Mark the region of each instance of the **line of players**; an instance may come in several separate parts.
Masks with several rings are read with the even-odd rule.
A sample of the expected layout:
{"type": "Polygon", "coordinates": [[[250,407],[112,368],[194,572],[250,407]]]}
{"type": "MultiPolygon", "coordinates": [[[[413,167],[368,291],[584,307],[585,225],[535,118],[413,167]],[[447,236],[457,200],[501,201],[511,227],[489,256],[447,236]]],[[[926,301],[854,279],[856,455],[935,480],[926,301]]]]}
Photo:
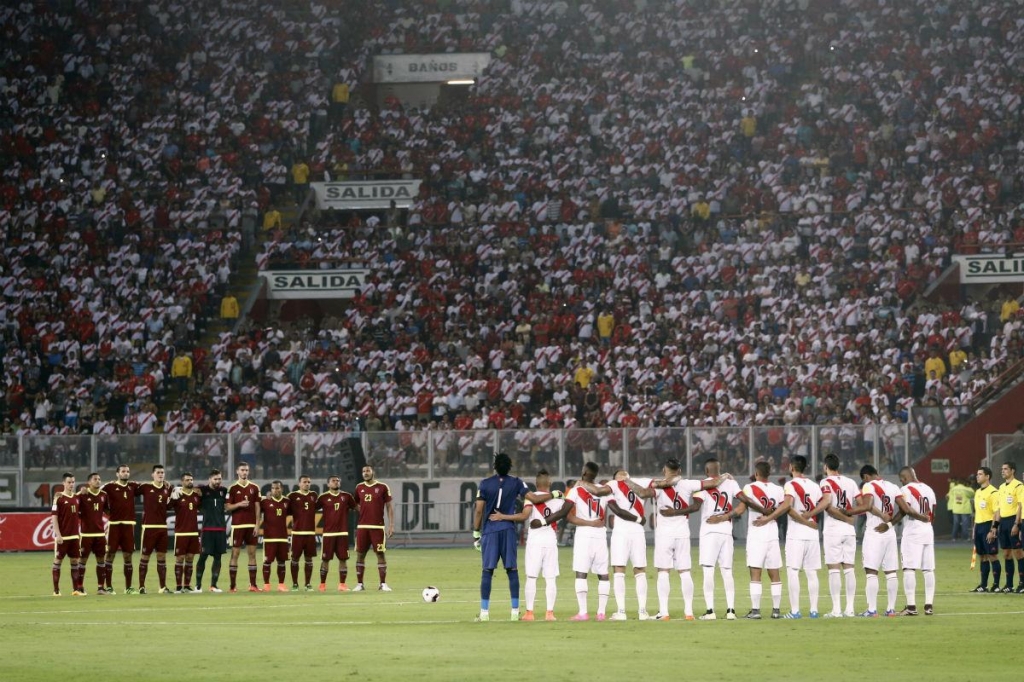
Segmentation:
{"type": "Polygon", "coordinates": [[[103,485],[99,473],[90,473],[86,486],[77,492],[73,473],[63,474],[64,491],[57,495],[51,508],[55,550],[52,572],[54,596],[60,596],[61,569],[65,556],[70,560],[73,596],[85,596],[86,563],[91,555],[96,558],[97,595],[115,595],[112,582],[115,555],[122,552],[126,594],[145,594],[150,557],[155,554],[160,594],[200,592],[207,557],[213,558],[210,592],[221,593],[218,583],[222,555],[228,547],[227,518],[231,516],[230,592],[237,592],[238,563],[243,547],[248,555],[249,592],[258,592],[256,550],[261,522],[264,532],[263,592],[271,591],[271,570],[276,562],[278,591],[288,591],[285,580],[290,548],[292,591],[299,591],[299,563],[304,560],[305,591],[312,591],[313,562],[317,551],[316,533],[317,513],[321,513],[323,524],[319,591],[325,592],[331,559],[339,559],[339,591],[348,591],[349,511],[357,511],[356,546],[357,583],[353,591],[364,591],[365,555],[372,550],[376,555],[381,591],[392,591],[387,584],[386,541],[394,532],[394,511],[389,487],[375,478],[373,467],[365,466],[354,496],[342,490],[340,476],[329,476],[325,493],[312,492],[310,476],[299,477],[299,489],[285,495],[281,481],[273,481],[269,496],[263,497],[258,486],[249,479],[249,465],[244,463],[236,467],[237,481],[225,489],[220,471],[212,470],[207,485],[195,486],[193,473],[183,473],[178,488],[167,483],[163,466],[152,466],[152,482],[132,482],[128,465],[118,467],[116,480],[103,485]],[[139,589],[133,588],[133,556],[135,549],[136,497],[142,500],[141,558],[139,562],[139,589]],[[174,510],[175,591],[167,586],[166,556],[169,548],[168,510],[174,510]],[[200,557],[195,590],[191,587],[195,558],[200,557]]]}
{"type": "MultiPolygon", "coordinates": [[[[554,620],[555,579],[559,574],[555,524],[563,519],[576,525],[573,556],[578,613],[569,620],[588,621],[588,574],[598,576],[597,620],[626,620],[626,566],[632,564],[640,620],[669,620],[670,573],[678,572],[686,620],[694,620],[689,514],[700,512],[699,563],[703,572],[703,594],[707,610],[698,619],[715,621],[715,566],[719,569],[725,590],[727,620],[736,620],[733,570],[733,523],[747,512],[747,565],[749,569],[751,609],[745,618],[761,619],[764,571],[770,579],[771,618],[800,619],[800,571],[805,575],[811,619],[819,616],[819,580],[823,538],[832,608],[824,617],[878,617],[879,573],[885,574],[887,598],[885,616],[916,616],[917,570],[924,577],[924,615],[932,615],[935,590],[933,514],[936,502],[935,491],[917,479],[912,467],[898,472],[902,488],[883,479],[872,465],[860,469],[861,486],[839,472],[839,458],[831,453],[824,458],[824,477],[819,484],[807,476],[807,459],[801,456],[791,458],[790,479],[783,487],[769,481],[770,465],[764,461],[755,465],[755,480],[742,488],[711,459],[706,462],[704,481],[683,480],[678,460],[667,460],[660,479],[630,479],[627,471],[617,471],[611,481],[597,484],[598,464],[587,462],[578,483],[562,498],[538,504],[527,501],[519,514],[492,513],[488,521],[528,521],[524,620],[533,620],[539,576],[546,581],[546,620],[554,620]],[[645,499],[655,505],[654,564],[657,571],[658,614],[647,613],[645,499]],[[858,579],[854,573],[856,546],[855,516],[869,515],[861,550],[866,579],[867,609],[858,614],[854,605],[858,579]],[[789,587],[789,612],[781,614],[783,564],[777,521],[783,515],[790,517],[784,550],[789,587]],[[897,614],[899,556],[894,525],[904,523],[901,547],[906,607],[897,614]],[[607,535],[608,511],[615,517],[609,546],[607,535]],[[616,610],[606,617],[610,591],[614,593],[616,610]],[[613,589],[609,589],[609,563],[612,568],[613,589]],[[819,537],[819,515],[824,514],[824,523],[819,537]]],[[[551,479],[542,471],[536,482],[538,492],[548,492],[551,479]]],[[[512,619],[519,619],[516,590],[512,619]]]]}

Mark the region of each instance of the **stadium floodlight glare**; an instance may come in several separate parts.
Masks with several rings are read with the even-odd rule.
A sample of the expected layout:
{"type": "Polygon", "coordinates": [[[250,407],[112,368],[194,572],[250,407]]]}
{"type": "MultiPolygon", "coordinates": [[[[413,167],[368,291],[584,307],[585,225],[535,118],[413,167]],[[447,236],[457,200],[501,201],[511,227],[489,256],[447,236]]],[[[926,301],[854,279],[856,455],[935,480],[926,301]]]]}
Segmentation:
{"type": "Polygon", "coordinates": [[[475,84],[475,79],[457,79],[453,80],[446,81],[448,85],[471,85],[475,84]]]}

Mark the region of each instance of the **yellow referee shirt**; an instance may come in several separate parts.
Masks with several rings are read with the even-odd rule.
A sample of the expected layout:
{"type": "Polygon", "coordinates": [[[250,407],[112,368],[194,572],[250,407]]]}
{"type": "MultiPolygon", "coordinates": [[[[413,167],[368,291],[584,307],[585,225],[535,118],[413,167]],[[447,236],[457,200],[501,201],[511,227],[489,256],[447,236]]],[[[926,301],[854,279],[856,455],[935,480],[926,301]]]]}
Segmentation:
{"type": "Polygon", "coordinates": [[[980,489],[975,492],[975,516],[974,520],[976,524],[991,522],[994,517],[994,512],[998,504],[998,490],[990,484],[985,487],[980,489]]]}
{"type": "Polygon", "coordinates": [[[998,490],[998,512],[1001,519],[1016,518],[1018,506],[1024,498],[1024,485],[1018,479],[1011,479],[1011,481],[1003,483],[998,490]]]}

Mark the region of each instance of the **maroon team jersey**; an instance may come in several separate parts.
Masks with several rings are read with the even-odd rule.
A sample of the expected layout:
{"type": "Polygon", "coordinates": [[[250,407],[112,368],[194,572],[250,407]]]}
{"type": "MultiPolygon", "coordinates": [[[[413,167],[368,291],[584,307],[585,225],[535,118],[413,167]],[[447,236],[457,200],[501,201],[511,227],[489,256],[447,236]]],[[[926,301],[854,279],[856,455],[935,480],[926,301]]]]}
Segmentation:
{"type": "Polygon", "coordinates": [[[115,481],[105,484],[102,490],[106,493],[109,507],[109,520],[111,524],[136,524],[135,507],[135,498],[139,484],[135,482],[128,482],[124,484],[115,481]]]}
{"type": "Polygon", "coordinates": [[[371,484],[361,483],[355,487],[355,496],[359,504],[359,513],[357,525],[360,528],[385,528],[384,514],[387,502],[392,500],[389,488],[386,484],[376,481],[371,484]]]}
{"type": "Polygon", "coordinates": [[[284,497],[279,498],[265,497],[260,502],[263,518],[263,532],[264,542],[287,542],[288,537],[287,520],[289,509],[289,500],[284,497]]]}
{"type": "Polygon", "coordinates": [[[105,537],[104,515],[108,513],[108,500],[107,495],[101,488],[95,495],[87,489],[78,494],[80,507],[81,533],[82,537],[105,537]]]}
{"type": "Polygon", "coordinates": [[[178,500],[171,500],[171,506],[175,511],[175,534],[179,536],[199,536],[199,523],[198,518],[202,496],[200,491],[194,488],[190,495],[182,491],[178,500]]]}
{"type": "Polygon", "coordinates": [[[148,482],[139,485],[136,495],[143,498],[143,510],[142,525],[146,527],[167,528],[167,513],[171,491],[170,485],[166,482],[161,486],[148,482]]]}
{"type": "Polygon", "coordinates": [[[317,494],[313,492],[303,493],[299,491],[294,491],[288,495],[289,507],[289,512],[292,518],[292,535],[314,535],[316,527],[317,494]]]}
{"type": "Polygon", "coordinates": [[[347,535],[348,531],[348,512],[357,508],[356,502],[352,495],[344,491],[335,494],[324,492],[318,499],[318,506],[322,510],[323,528],[323,535],[326,537],[330,536],[347,535]]]}
{"type": "Polygon", "coordinates": [[[80,535],[80,503],[77,495],[68,495],[60,492],[55,498],[51,508],[52,514],[57,517],[57,528],[64,541],[78,539],[80,535]]]}
{"type": "Polygon", "coordinates": [[[231,512],[232,520],[232,528],[236,529],[243,528],[255,528],[256,520],[257,506],[261,498],[259,487],[250,481],[246,484],[237,481],[229,487],[227,503],[233,505],[248,500],[250,504],[248,507],[235,509],[231,512]]]}

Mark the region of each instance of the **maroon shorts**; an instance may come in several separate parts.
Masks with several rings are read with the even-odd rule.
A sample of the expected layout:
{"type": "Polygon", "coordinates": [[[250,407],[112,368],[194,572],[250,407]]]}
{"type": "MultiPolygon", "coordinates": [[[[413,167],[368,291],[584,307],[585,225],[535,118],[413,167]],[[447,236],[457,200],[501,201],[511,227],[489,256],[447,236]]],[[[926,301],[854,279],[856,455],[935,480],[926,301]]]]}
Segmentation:
{"type": "Polygon", "coordinates": [[[201,549],[200,540],[198,535],[187,535],[189,536],[175,535],[175,556],[197,555],[201,553],[201,549]]]}
{"type": "Polygon", "coordinates": [[[147,556],[153,552],[160,553],[166,553],[169,545],[169,537],[167,527],[143,527],[142,536],[142,553],[147,556]]]}
{"type": "Polygon", "coordinates": [[[258,545],[257,531],[255,527],[247,528],[232,528],[232,548],[240,548],[244,546],[254,546],[258,545]]]}
{"type": "Polygon", "coordinates": [[[384,529],[374,528],[357,528],[356,535],[356,549],[357,553],[364,554],[369,551],[378,552],[382,552],[386,551],[385,533],[384,529]]]}
{"type": "Polygon", "coordinates": [[[316,556],[317,548],[316,535],[295,535],[293,534],[291,538],[291,556],[292,560],[298,560],[301,555],[309,559],[311,559],[316,556]]]}
{"type": "Polygon", "coordinates": [[[339,536],[325,536],[323,539],[322,560],[328,561],[335,557],[343,561],[348,560],[348,555],[349,539],[347,534],[339,536]]]}
{"type": "Polygon", "coordinates": [[[67,540],[55,544],[55,560],[60,561],[67,557],[73,559],[79,559],[81,556],[81,544],[80,539],[76,537],[75,539],[67,540]]]}
{"type": "Polygon", "coordinates": [[[268,542],[265,540],[263,545],[264,549],[264,559],[266,564],[276,560],[279,563],[284,563],[288,558],[288,542],[274,541],[268,542]]]}
{"type": "Polygon", "coordinates": [[[98,560],[103,561],[105,557],[107,542],[105,536],[91,536],[87,537],[83,536],[81,539],[81,552],[83,559],[91,555],[96,556],[98,560]]]}
{"type": "Polygon", "coordinates": [[[126,523],[113,523],[108,525],[107,547],[109,552],[113,554],[119,551],[132,554],[135,550],[135,525],[126,523]]]}

